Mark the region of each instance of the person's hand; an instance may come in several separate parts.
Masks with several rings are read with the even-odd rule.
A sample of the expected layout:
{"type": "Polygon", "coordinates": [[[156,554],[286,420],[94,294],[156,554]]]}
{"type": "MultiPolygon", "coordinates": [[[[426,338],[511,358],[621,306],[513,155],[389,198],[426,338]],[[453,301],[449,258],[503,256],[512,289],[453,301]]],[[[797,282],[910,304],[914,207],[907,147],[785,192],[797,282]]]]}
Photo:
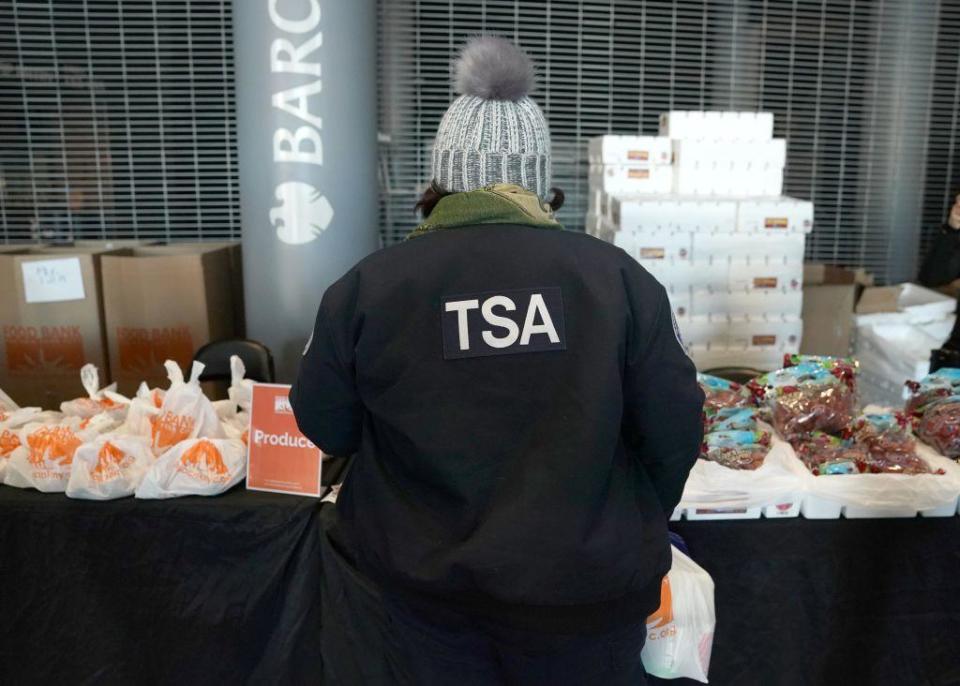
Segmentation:
{"type": "Polygon", "coordinates": [[[948,223],[951,228],[955,230],[960,230],[960,193],[955,197],[955,202],[951,209],[948,219],[948,223]]]}

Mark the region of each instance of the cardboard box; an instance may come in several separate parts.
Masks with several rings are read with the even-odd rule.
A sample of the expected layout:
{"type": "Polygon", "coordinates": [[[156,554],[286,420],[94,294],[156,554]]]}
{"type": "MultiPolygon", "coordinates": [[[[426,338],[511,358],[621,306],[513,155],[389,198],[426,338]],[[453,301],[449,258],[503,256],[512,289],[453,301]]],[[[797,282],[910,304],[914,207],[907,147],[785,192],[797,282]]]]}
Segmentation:
{"type": "Polygon", "coordinates": [[[919,324],[941,320],[952,316],[956,308],[956,301],[952,298],[936,291],[911,283],[906,283],[892,286],[866,288],[859,299],[856,308],[856,322],[858,326],[869,324],[919,324]]]}
{"type": "Polygon", "coordinates": [[[804,264],[804,279],[802,317],[805,323],[804,335],[800,349],[800,353],[815,355],[845,356],[850,354],[853,329],[853,314],[858,295],[863,287],[861,283],[866,280],[865,276],[843,268],[813,263],[804,264]]]}
{"type": "Polygon", "coordinates": [[[238,336],[243,322],[237,322],[238,303],[243,291],[235,265],[239,260],[236,244],[202,243],[135,248],[122,250],[104,257],[102,267],[106,330],[113,380],[119,383],[119,392],[130,395],[144,379],[151,386],[166,387],[167,383],[163,362],[171,358],[186,370],[197,349],[209,341],[238,336]]]}
{"type": "Polygon", "coordinates": [[[80,367],[89,362],[99,367],[101,384],[106,384],[110,377],[104,331],[101,285],[102,250],[94,247],[44,247],[40,248],[16,248],[0,251],[0,353],[0,387],[22,406],[36,406],[48,409],[59,409],[60,402],[85,394],[79,376],[80,367]]]}
{"type": "Polygon", "coordinates": [[[670,165],[672,156],[671,141],[669,137],[625,135],[604,135],[590,138],[588,145],[588,159],[591,164],[618,164],[639,166],[670,165]]]}

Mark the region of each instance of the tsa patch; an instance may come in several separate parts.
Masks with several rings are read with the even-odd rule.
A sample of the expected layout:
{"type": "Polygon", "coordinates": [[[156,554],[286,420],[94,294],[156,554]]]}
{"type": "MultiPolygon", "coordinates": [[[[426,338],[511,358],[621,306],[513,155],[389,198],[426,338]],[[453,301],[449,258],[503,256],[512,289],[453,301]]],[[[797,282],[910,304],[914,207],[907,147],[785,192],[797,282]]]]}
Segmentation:
{"type": "Polygon", "coordinates": [[[675,315],[671,308],[671,318],[673,330],[676,339],[681,348],[685,354],[688,354],[687,348],[682,339],[681,333],[675,315]]]}
{"type": "Polygon", "coordinates": [[[446,296],[441,301],[441,320],[444,359],[451,359],[538,352],[561,351],[566,349],[565,326],[562,297],[560,287],[543,287],[446,296]]]}

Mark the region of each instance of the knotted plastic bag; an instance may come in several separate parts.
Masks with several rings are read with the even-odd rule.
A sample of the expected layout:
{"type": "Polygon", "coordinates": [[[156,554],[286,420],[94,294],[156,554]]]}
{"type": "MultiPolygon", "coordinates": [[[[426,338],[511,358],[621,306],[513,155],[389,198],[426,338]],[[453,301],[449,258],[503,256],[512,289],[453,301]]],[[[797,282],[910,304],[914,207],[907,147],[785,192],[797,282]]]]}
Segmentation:
{"type": "Polygon", "coordinates": [[[73,465],[66,489],[66,495],[73,498],[99,500],[109,500],[133,495],[138,486],[155,459],[150,449],[150,443],[147,437],[109,433],[101,435],[77,448],[73,460],[73,465]]]}
{"type": "Polygon", "coordinates": [[[169,360],[164,363],[167,370],[171,385],[165,395],[159,413],[150,419],[151,429],[151,446],[155,454],[159,455],[183,441],[193,438],[226,438],[216,411],[210,400],[206,398],[200,386],[199,379],[205,366],[201,363],[194,361],[189,380],[185,381],[181,370],[175,362],[169,360]]]}
{"type": "Polygon", "coordinates": [[[0,483],[4,482],[7,462],[13,451],[21,445],[19,434],[19,429],[28,423],[55,423],[61,419],[60,413],[50,412],[41,412],[40,408],[20,408],[9,411],[0,411],[0,483]]]}
{"type": "Polygon", "coordinates": [[[30,423],[23,427],[18,434],[19,445],[13,449],[8,460],[4,480],[5,484],[21,488],[32,487],[44,492],[64,492],[69,479],[76,450],[84,443],[92,440],[100,434],[111,429],[114,423],[106,414],[101,413],[90,418],[68,417],[57,423],[30,423]]]}
{"type": "Polygon", "coordinates": [[[99,389],[99,373],[96,366],[88,363],[81,368],[80,372],[81,382],[88,396],[61,403],[61,412],[66,416],[74,416],[84,418],[88,418],[101,413],[107,412],[115,419],[122,420],[125,415],[129,401],[115,392],[116,384],[111,384],[103,389],[99,389]]]}
{"type": "Polygon", "coordinates": [[[642,661],[647,672],[661,678],[691,678],[706,684],[715,627],[714,584],[709,574],[676,548],[672,547],[672,568],[662,583],[660,609],[647,619],[647,638],[641,653],[642,661]]]}
{"type": "MultiPolygon", "coordinates": [[[[130,401],[124,423],[118,430],[119,433],[150,438],[152,434],[153,419],[159,415],[165,394],[163,389],[149,389],[146,383],[142,381],[135,395],[130,401]]],[[[111,393],[107,391],[106,396],[111,397],[111,393]]]]}
{"type": "Polygon", "coordinates": [[[183,441],[167,451],[150,467],[135,493],[136,498],[160,499],[191,495],[215,495],[225,492],[244,478],[246,473],[246,448],[239,440],[196,438],[183,441]]]}

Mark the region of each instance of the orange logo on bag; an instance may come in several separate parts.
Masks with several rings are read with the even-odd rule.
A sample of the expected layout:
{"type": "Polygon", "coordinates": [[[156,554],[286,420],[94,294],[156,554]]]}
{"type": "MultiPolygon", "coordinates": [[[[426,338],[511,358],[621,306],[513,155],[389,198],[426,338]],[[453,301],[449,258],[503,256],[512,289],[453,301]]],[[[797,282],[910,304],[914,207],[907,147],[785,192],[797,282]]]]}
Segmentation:
{"type": "Polygon", "coordinates": [[[79,370],[85,362],[83,339],[79,326],[14,326],[8,325],[3,327],[3,334],[6,351],[7,368],[12,372],[45,373],[64,373],[79,370]]]}
{"type": "Polygon", "coordinates": [[[5,457],[21,445],[20,440],[16,433],[4,429],[0,436],[0,457],[5,457]]]}
{"type": "Polygon", "coordinates": [[[132,460],[129,456],[110,442],[106,442],[98,453],[97,463],[89,476],[95,481],[103,481],[115,478],[120,475],[120,468],[129,465],[132,460]]]}
{"type": "Polygon", "coordinates": [[[117,327],[116,331],[119,365],[120,370],[124,372],[154,374],[162,365],[164,360],[172,359],[182,366],[189,366],[193,356],[194,347],[189,327],[185,326],[154,328],[117,327]]]}
{"type": "Polygon", "coordinates": [[[669,582],[669,578],[664,576],[661,587],[661,603],[658,610],[646,620],[647,628],[652,629],[663,627],[673,622],[672,599],[671,587],[669,582]]]}
{"type": "Polygon", "coordinates": [[[241,440],[242,441],[244,445],[249,445],[249,428],[242,433],[241,440]]]}
{"type": "Polygon", "coordinates": [[[228,478],[229,470],[223,461],[221,453],[210,441],[202,440],[182,453],[176,470],[184,472],[196,479],[210,482],[219,481],[224,481],[228,478]]]}
{"type": "Polygon", "coordinates": [[[156,448],[167,448],[190,437],[195,423],[193,418],[174,414],[170,412],[165,413],[150,418],[152,445],[156,448]]]}
{"type": "Polygon", "coordinates": [[[82,442],[70,428],[60,426],[56,427],[44,427],[27,436],[27,441],[30,451],[28,457],[29,462],[34,465],[42,465],[45,460],[55,462],[61,466],[71,465],[76,450],[82,442]]]}
{"type": "Polygon", "coordinates": [[[787,229],[789,225],[788,218],[786,217],[766,217],[764,223],[765,229],[787,229]]]}
{"type": "Polygon", "coordinates": [[[155,389],[151,395],[154,406],[158,409],[162,407],[163,399],[163,392],[159,389],[155,389]]]}

